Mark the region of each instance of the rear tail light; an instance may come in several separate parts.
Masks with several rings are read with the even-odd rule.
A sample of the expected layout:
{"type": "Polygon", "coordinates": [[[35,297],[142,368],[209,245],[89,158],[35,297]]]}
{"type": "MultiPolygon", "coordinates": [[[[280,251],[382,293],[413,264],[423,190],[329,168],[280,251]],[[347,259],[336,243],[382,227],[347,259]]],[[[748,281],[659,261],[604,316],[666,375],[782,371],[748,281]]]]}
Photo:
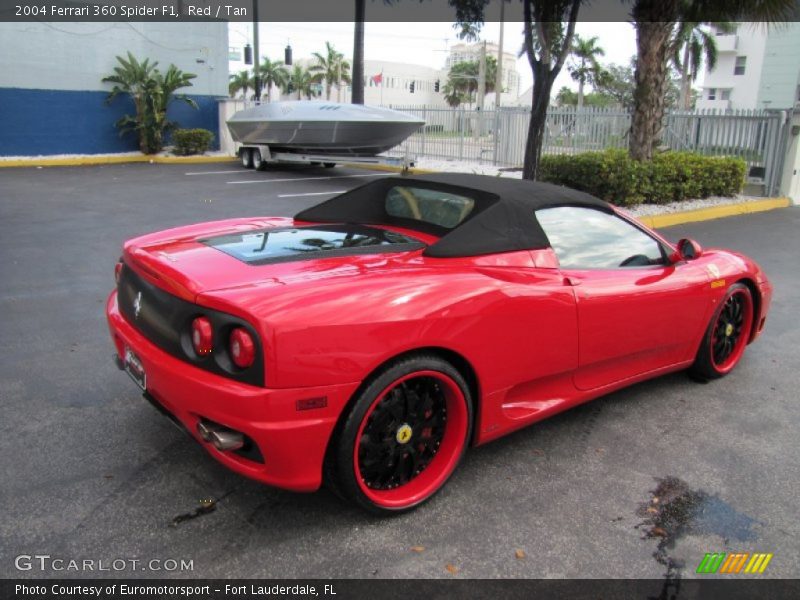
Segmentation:
{"type": "Polygon", "coordinates": [[[203,356],[210,354],[213,348],[213,329],[210,320],[206,317],[196,317],[192,323],[192,345],[195,351],[198,355],[203,356]]]}
{"type": "Polygon", "coordinates": [[[243,369],[250,367],[253,363],[255,358],[255,344],[253,338],[247,330],[238,326],[231,333],[229,343],[229,351],[231,359],[236,366],[243,369]]]}

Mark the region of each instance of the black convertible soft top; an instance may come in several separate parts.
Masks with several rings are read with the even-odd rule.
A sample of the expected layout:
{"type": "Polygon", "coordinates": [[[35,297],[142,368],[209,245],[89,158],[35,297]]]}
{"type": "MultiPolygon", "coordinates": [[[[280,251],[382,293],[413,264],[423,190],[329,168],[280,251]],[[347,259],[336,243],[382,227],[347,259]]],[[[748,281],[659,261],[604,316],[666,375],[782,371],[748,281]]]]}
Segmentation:
{"type": "Polygon", "coordinates": [[[549,242],[535,215],[535,210],[559,206],[584,206],[608,212],[613,212],[607,203],[583,192],[551,184],[516,179],[457,173],[439,173],[429,175],[397,176],[377,179],[298,213],[294,218],[301,221],[392,225],[427,232],[442,237],[424,251],[425,256],[440,257],[472,256],[549,247],[549,242]],[[387,194],[392,188],[410,186],[441,191],[466,196],[475,200],[474,208],[458,225],[450,229],[415,219],[388,215],[385,201],[387,194]]]}

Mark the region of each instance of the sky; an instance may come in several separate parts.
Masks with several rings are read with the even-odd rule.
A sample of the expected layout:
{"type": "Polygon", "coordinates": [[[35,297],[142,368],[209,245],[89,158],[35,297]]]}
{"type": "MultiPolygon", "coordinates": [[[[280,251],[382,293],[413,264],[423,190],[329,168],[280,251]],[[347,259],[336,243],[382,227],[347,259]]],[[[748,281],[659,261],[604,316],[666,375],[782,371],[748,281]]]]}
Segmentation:
{"type": "MultiPolygon", "coordinates": [[[[443,22],[368,22],[365,26],[365,59],[401,62],[443,68],[449,47],[459,42],[451,23],[443,22]]],[[[353,22],[316,23],[312,22],[292,23],[280,22],[276,23],[261,23],[259,30],[261,56],[282,60],[285,46],[290,42],[295,58],[311,57],[312,52],[324,52],[325,41],[329,41],[348,58],[352,58],[353,22]]],[[[583,37],[597,36],[599,45],[606,52],[600,63],[627,64],[636,51],[634,28],[627,22],[578,22],[575,32],[583,37]]],[[[229,27],[229,46],[240,47],[252,42],[252,23],[231,23],[229,27]]],[[[523,41],[521,22],[506,22],[504,36],[504,50],[516,53],[521,48],[523,41]]],[[[521,94],[532,85],[532,77],[527,58],[523,56],[517,60],[517,70],[521,78],[521,94]]],[[[488,21],[481,32],[481,40],[497,42],[499,38],[500,23],[488,21]]],[[[566,86],[577,89],[577,85],[564,69],[557,80],[553,90],[566,86]]]]}

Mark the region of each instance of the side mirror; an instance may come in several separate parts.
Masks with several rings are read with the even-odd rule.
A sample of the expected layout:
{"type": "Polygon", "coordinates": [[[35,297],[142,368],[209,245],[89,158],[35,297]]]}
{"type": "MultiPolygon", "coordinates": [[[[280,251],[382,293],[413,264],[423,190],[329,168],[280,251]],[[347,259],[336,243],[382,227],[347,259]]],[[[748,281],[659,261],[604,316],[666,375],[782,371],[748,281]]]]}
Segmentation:
{"type": "Polygon", "coordinates": [[[682,260],[690,261],[699,258],[702,254],[702,247],[695,241],[691,239],[685,238],[678,242],[676,251],[670,258],[673,263],[682,260]]]}

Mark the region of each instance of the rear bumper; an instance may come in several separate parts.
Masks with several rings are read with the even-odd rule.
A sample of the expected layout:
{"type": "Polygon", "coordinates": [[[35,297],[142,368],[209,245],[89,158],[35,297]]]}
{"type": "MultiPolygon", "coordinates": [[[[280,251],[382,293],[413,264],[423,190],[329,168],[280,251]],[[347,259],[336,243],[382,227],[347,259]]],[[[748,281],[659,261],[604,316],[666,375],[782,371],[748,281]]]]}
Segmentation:
{"type": "Polygon", "coordinates": [[[238,382],[203,370],[182,361],[163,351],[145,338],[119,313],[115,290],[108,298],[106,310],[111,335],[118,355],[123,357],[126,345],[138,356],[145,370],[147,381],[147,394],[180,423],[214,458],[237,473],[274,486],[297,491],[312,491],[321,487],[322,465],[328,441],[340,414],[360,382],[319,387],[284,389],[269,389],[238,382]],[[251,460],[240,453],[219,451],[201,437],[196,428],[200,419],[209,420],[241,433],[254,442],[263,461],[251,460]],[[298,401],[322,397],[327,398],[327,407],[298,411],[298,401]]]}

